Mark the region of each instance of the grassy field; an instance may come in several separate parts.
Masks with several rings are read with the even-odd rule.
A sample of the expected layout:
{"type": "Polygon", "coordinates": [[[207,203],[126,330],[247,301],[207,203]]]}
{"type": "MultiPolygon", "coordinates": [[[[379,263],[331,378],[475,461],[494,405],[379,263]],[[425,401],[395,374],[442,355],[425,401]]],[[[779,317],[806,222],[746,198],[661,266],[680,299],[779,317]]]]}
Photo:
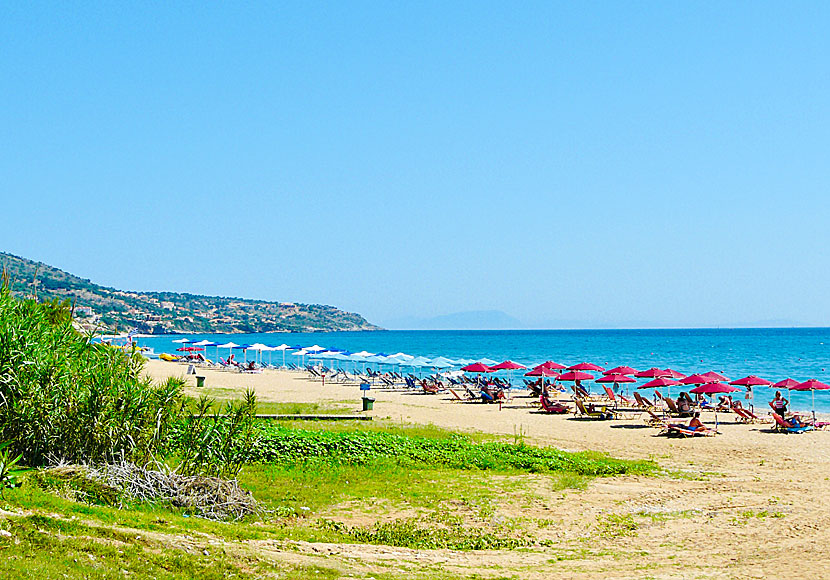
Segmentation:
{"type": "MultiPolygon", "coordinates": [[[[6,490],[2,502],[0,546],[0,572],[5,577],[123,578],[127,577],[184,578],[339,578],[342,571],[296,561],[276,563],[250,547],[257,542],[274,541],[285,547],[297,542],[402,546],[406,548],[468,550],[515,549],[545,545],[545,537],[556,525],[534,514],[533,504],[551,494],[576,493],[599,474],[650,474],[655,467],[650,463],[621,461],[598,454],[572,454],[526,446],[520,441],[466,436],[431,427],[383,424],[301,423],[288,422],[266,428],[266,439],[292,443],[281,448],[288,455],[272,457],[272,462],[248,464],[240,474],[240,483],[255,496],[266,510],[264,515],[236,523],[215,522],[197,518],[173,506],[127,503],[121,508],[76,501],[69,489],[44,489],[31,474],[19,488],[6,490]],[[380,445],[387,453],[356,451],[354,441],[380,445]],[[447,462],[447,448],[479,463],[447,462]],[[319,446],[317,455],[292,456],[305,445],[319,446]],[[556,459],[546,467],[538,463],[539,458],[556,459]],[[529,465],[515,457],[536,458],[529,465]]],[[[446,577],[439,569],[406,575],[393,569],[386,573],[371,572],[373,578],[446,577]]]]}

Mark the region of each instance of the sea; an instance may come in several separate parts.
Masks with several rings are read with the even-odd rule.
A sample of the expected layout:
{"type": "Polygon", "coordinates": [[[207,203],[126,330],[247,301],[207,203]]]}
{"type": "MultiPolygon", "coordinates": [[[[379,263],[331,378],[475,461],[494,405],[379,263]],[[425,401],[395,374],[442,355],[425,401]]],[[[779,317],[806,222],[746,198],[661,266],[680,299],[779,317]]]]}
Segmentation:
{"type": "MultiPolygon", "coordinates": [[[[389,354],[402,352],[416,356],[473,359],[488,358],[496,361],[511,360],[529,367],[550,360],[569,366],[581,362],[591,362],[607,368],[624,365],[639,369],[654,367],[671,368],[685,374],[715,371],[733,380],[752,374],[774,382],[787,378],[803,381],[813,378],[830,384],[830,328],[754,328],[750,329],[642,329],[620,330],[522,330],[396,331],[305,333],[163,335],[137,338],[138,344],[152,348],[155,354],[176,352],[181,345],[172,341],[183,338],[224,343],[305,346],[311,346],[389,354]]],[[[807,411],[813,409],[813,394],[816,412],[830,413],[830,391],[789,392],[792,409],[807,411]]],[[[306,358],[278,351],[262,354],[265,361],[278,365],[284,362],[308,362],[306,358]]],[[[755,407],[764,407],[774,394],[774,389],[757,386],[754,390],[755,407]]],[[[229,350],[207,347],[206,357],[227,356],[229,350]]],[[[256,354],[236,350],[236,358],[251,360],[256,354]]],[[[514,371],[513,380],[520,384],[521,372],[514,371]]],[[[637,385],[627,385],[629,390],[637,385]]]]}

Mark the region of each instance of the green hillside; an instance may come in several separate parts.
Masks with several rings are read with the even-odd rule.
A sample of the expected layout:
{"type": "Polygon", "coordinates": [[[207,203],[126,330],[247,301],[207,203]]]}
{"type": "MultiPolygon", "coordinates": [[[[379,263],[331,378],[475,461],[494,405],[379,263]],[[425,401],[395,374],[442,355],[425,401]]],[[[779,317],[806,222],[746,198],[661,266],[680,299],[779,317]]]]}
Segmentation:
{"type": "Polygon", "coordinates": [[[142,292],[124,291],[102,286],[42,263],[0,252],[0,266],[4,267],[11,278],[13,293],[18,296],[36,297],[40,301],[67,300],[73,301],[76,326],[106,332],[125,332],[134,329],[142,333],[159,334],[183,332],[192,333],[204,332],[229,333],[380,330],[358,314],[346,312],[331,306],[311,304],[285,303],[169,292],[142,292]]]}

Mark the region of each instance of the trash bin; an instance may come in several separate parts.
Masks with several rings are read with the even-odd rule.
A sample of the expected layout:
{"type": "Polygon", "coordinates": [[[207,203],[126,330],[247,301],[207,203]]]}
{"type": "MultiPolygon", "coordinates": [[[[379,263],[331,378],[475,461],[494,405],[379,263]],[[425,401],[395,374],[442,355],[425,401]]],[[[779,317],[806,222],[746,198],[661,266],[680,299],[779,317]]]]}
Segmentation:
{"type": "Polygon", "coordinates": [[[196,385],[199,389],[200,388],[204,387],[205,380],[205,376],[196,376],[196,385]]]}
{"type": "Polygon", "coordinates": [[[365,411],[369,411],[373,410],[373,404],[376,400],[374,398],[366,397],[362,397],[362,410],[365,411]]]}

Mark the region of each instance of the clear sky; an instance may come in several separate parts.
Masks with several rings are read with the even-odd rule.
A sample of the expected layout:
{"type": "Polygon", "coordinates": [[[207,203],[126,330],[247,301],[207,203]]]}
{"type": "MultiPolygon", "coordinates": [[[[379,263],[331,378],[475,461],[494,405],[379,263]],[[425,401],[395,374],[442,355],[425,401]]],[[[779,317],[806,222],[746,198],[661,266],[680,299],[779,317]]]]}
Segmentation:
{"type": "Polygon", "coordinates": [[[375,323],[471,310],[501,310],[531,326],[724,326],[776,322],[830,326],[830,4],[823,2],[475,2],[138,3],[141,7],[110,3],[4,3],[0,8],[0,214],[0,249],[49,263],[97,282],[125,289],[166,290],[329,304],[359,312],[375,323]]]}

